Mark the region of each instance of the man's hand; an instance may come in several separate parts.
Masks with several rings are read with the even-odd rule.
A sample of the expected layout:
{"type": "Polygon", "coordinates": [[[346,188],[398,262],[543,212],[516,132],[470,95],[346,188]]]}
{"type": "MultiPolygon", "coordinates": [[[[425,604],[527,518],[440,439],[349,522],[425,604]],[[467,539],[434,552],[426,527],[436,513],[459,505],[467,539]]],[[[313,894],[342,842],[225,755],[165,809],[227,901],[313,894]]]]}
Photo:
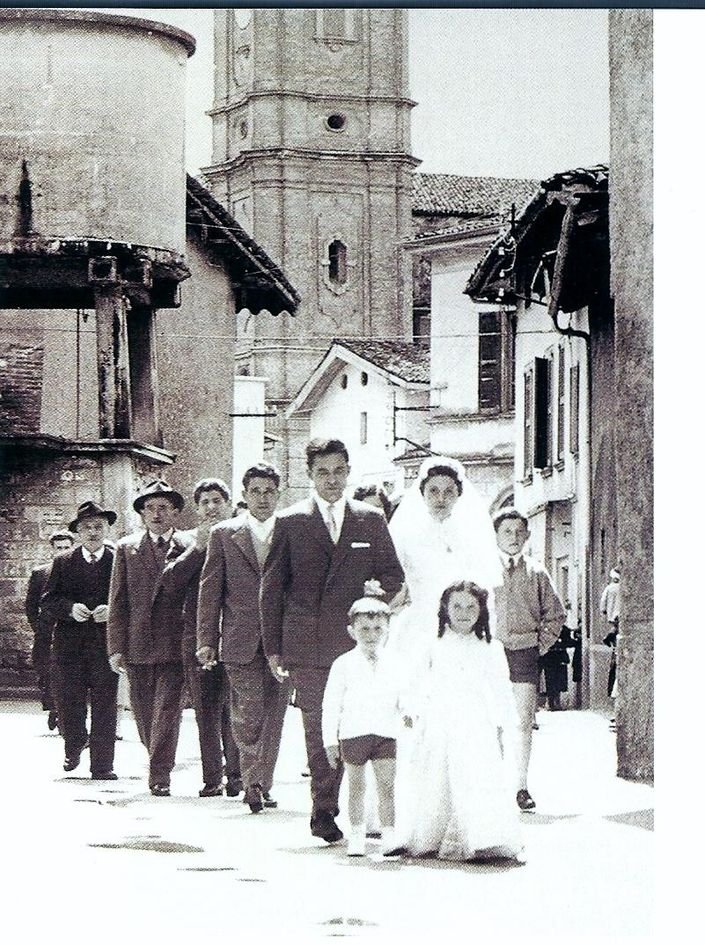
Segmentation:
{"type": "Polygon", "coordinates": [[[330,767],[335,769],[340,765],[340,749],[338,744],[335,745],[325,746],[325,751],[330,767]]]}
{"type": "Polygon", "coordinates": [[[198,526],[196,533],[196,538],[195,542],[196,546],[200,551],[206,548],[212,526],[210,523],[204,522],[198,526]]]}
{"type": "Polygon", "coordinates": [[[414,727],[413,726],[413,718],[409,715],[404,715],[403,718],[403,722],[405,727],[410,728],[414,727]]]}
{"type": "Polygon", "coordinates": [[[215,648],[208,646],[202,646],[196,652],[196,657],[202,669],[209,670],[215,666],[217,662],[215,648]]]}
{"type": "Polygon", "coordinates": [[[281,664],[281,656],[278,654],[274,654],[266,658],[271,672],[275,679],[280,683],[290,675],[281,664]]]}
{"type": "Polygon", "coordinates": [[[120,653],[116,653],[109,657],[109,662],[111,670],[115,673],[126,673],[126,668],[123,655],[120,653]]]}
{"type": "Polygon", "coordinates": [[[93,612],[93,618],[96,623],[106,623],[108,618],[108,606],[105,604],[101,605],[98,605],[93,612]]]}
{"type": "Polygon", "coordinates": [[[86,622],[92,615],[91,610],[83,603],[77,602],[73,604],[71,611],[71,616],[75,622],[86,622]]]}

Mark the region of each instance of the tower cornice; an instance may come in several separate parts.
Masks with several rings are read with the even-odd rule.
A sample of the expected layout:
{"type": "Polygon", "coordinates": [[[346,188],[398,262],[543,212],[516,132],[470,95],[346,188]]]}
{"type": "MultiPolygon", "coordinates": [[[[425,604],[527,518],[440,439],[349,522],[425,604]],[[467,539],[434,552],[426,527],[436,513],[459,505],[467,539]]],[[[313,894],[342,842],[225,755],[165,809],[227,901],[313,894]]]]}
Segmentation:
{"type": "Polygon", "coordinates": [[[326,102],[331,100],[368,105],[374,103],[384,103],[404,106],[410,109],[418,104],[415,100],[405,97],[390,95],[376,94],[364,95],[351,93],[317,92],[289,89],[253,89],[230,101],[216,106],[205,113],[212,117],[223,114],[227,114],[241,107],[254,99],[262,99],[271,98],[280,99],[285,97],[314,102],[326,102]]]}
{"type": "Polygon", "coordinates": [[[359,161],[374,163],[381,161],[406,165],[412,168],[419,166],[423,161],[403,152],[391,151],[343,151],[335,150],[325,151],[318,149],[272,147],[248,149],[232,159],[202,168],[201,172],[206,175],[222,173],[247,164],[256,159],[268,159],[287,160],[298,159],[302,161],[320,160],[340,162],[358,163],[359,161]]]}

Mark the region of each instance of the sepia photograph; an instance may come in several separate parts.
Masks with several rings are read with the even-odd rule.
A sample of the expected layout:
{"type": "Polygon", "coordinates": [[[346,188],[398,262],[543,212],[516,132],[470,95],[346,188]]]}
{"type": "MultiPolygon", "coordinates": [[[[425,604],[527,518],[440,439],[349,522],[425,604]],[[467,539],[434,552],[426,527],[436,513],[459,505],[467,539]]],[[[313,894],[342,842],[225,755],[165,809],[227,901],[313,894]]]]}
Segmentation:
{"type": "MultiPolygon", "coordinates": [[[[407,942],[450,931],[466,938],[614,941],[654,935],[657,855],[654,816],[654,38],[659,12],[651,9],[266,5],[253,8],[0,6],[0,739],[4,748],[2,888],[12,909],[0,927],[28,941],[91,942],[254,935],[303,942],[336,937],[407,942]]],[[[662,14],[662,63],[694,26],[682,58],[694,73],[705,13],[662,14]]],[[[665,93],[660,114],[676,136],[680,99],[665,93]]]]}

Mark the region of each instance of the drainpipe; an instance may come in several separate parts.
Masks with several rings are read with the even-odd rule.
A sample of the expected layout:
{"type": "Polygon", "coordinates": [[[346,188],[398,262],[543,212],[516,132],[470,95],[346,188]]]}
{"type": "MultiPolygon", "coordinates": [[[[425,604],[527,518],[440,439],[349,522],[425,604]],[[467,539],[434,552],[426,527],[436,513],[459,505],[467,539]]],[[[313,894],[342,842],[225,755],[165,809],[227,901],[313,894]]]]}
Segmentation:
{"type": "Polygon", "coordinates": [[[585,702],[590,703],[590,642],[592,638],[591,613],[591,601],[592,587],[589,549],[592,542],[593,523],[592,502],[592,483],[593,467],[591,426],[592,390],[591,339],[589,332],[575,329],[570,326],[561,327],[558,320],[559,302],[561,296],[569,245],[576,222],[575,210],[579,202],[577,197],[571,195],[567,200],[557,250],[548,313],[557,332],[567,337],[579,338],[585,341],[588,407],[587,435],[585,448],[588,473],[586,502],[588,525],[588,533],[582,548],[583,579],[582,584],[583,604],[582,625],[583,677],[580,688],[581,707],[585,702]]]}

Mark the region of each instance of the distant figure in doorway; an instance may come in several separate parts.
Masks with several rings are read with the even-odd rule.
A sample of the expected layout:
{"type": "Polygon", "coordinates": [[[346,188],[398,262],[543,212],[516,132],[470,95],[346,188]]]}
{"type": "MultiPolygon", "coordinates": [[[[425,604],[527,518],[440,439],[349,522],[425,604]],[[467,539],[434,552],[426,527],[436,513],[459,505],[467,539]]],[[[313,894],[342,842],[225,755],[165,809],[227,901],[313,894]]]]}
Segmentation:
{"type": "MultiPolygon", "coordinates": [[[[34,636],[32,651],[32,664],[37,674],[37,678],[43,710],[48,712],[47,723],[50,732],[58,728],[58,715],[52,681],[52,643],[55,625],[55,621],[42,614],[40,608],[41,599],[46,587],[53,562],[50,561],[33,569],[29,578],[25,601],[25,612],[34,636]]],[[[68,531],[56,531],[48,538],[51,548],[52,558],[72,548],[74,543],[74,535],[68,531]]]]}
{"type": "Polygon", "coordinates": [[[390,520],[393,511],[391,502],[383,487],[375,484],[358,486],[353,493],[353,499],[364,502],[372,506],[380,509],[388,522],[390,520]]]}
{"type": "Polygon", "coordinates": [[[54,559],[41,605],[42,611],[56,621],[54,636],[54,687],[65,748],[64,771],[69,772],[78,767],[82,752],[89,744],[91,775],[94,780],[115,780],[117,776],[113,770],[117,712],[117,680],[107,659],[106,636],[107,607],[114,553],[106,544],[108,529],[117,519],[115,511],[103,509],[97,502],[88,501],[79,505],[76,517],[69,525],[69,530],[77,534],[81,546],[54,559]],[[86,724],[90,700],[90,737],[86,724]]]}
{"type": "Polygon", "coordinates": [[[196,657],[197,645],[197,611],[199,583],[205,560],[208,541],[213,527],[228,517],[230,510],[230,490],[221,479],[207,478],[199,481],[195,486],[193,496],[200,522],[196,529],[186,533],[193,543],[181,555],[166,565],[164,573],[164,585],[170,593],[183,594],[183,621],[184,629],[182,651],[184,671],[191,695],[198,730],[203,779],[203,786],[198,793],[200,797],[222,796],[223,792],[223,774],[225,773],[225,789],[228,796],[238,796],[242,789],[239,752],[233,736],[231,720],[230,689],[223,664],[219,662],[206,672],[196,657]]]}
{"type": "Polygon", "coordinates": [[[549,575],[544,566],[523,553],[529,536],[528,519],[515,508],[502,508],[493,519],[500,558],[504,567],[502,584],[495,589],[495,603],[497,623],[496,636],[504,646],[519,718],[518,771],[517,804],[522,811],[535,810],[535,802],[528,790],[527,778],[531,751],[532,732],[535,720],[539,679],[539,659],[549,651],[560,635],[565,617],[565,611],[549,575]]]}
{"type": "Polygon", "coordinates": [[[610,581],[602,592],[600,604],[601,613],[606,617],[610,630],[602,642],[611,648],[611,658],[608,676],[608,696],[612,697],[616,696],[617,674],[617,643],[619,631],[620,613],[620,571],[617,567],[610,570],[610,581]]]}

